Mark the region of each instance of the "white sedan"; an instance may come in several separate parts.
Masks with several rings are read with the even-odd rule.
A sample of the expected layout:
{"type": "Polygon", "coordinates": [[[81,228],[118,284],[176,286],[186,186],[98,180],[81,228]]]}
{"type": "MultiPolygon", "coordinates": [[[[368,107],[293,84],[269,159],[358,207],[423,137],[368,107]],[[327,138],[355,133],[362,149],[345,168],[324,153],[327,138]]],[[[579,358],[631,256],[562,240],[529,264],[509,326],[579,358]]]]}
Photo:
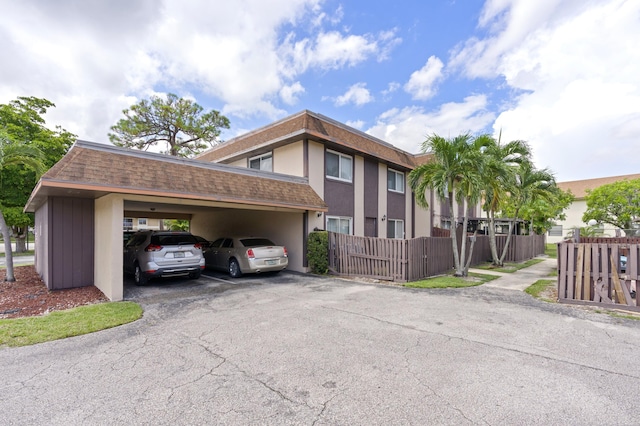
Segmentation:
{"type": "Polygon", "coordinates": [[[288,254],[285,246],[278,246],[268,239],[255,237],[224,237],[214,241],[204,250],[205,263],[207,268],[227,271],[231,277],[239,277],[244,273],[256,273],[272,271],[280,271],[288,267],[288,254]]]}

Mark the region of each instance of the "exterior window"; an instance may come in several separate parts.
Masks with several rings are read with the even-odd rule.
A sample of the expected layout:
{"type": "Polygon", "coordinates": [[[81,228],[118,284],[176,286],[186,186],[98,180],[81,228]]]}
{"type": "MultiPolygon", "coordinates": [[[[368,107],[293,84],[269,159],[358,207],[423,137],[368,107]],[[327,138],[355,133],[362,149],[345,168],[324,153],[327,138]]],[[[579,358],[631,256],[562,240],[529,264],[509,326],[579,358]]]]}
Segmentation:
{"type": "Polygon", "coordinates": [[[388,182],[388,190],[395,192],[404,193],[404,173],[400,172],[390,169],[388,169],[388,174],[387,178],[388,182]]]}
{"type": "Polygon", "coordinates": [[[352,234],[352,218],[348,217],[343,217],[327,216],[326,221],[326,230],[332,232],[347,234],[352,234]]]}
{"type": "Polygon", "coordinates": [[[145,218],[139,218],[138,221],[138,225],[141,226],[146,226],[147,224],[147,219],[145,218]]]}
{"type": "Polygon", "coordinates": [[[404,239],[404,221],[400,220],[388,219],[387,228],[387,238],[404,239]]]}
{"type": "Polygon", "coordinates": [[[124,230],[132,230],[133,228],[133,219],[131,218],[124,218],[123,221],[123,226],[124,230]]]}
{"type": "Polygon", "coordinates": [[[254,157],[249,159],[249,168],[254,169],[265,171],[273,171],[272,160],[272,154],[270,151],[269,153],[254,157]]]}
{"type": "Polygon", "coordinates": [[[550,230],[549,228],[548,235],[551,236],[557,236],[562,237],[563,229],[562,225],[554,225],[550,230]]]}
{"type": "Polygon", "coordinates": [[[330,178],[350,182],[352,182],[352,157],[331,151],[326,151],[326,176],[330,178]]]}

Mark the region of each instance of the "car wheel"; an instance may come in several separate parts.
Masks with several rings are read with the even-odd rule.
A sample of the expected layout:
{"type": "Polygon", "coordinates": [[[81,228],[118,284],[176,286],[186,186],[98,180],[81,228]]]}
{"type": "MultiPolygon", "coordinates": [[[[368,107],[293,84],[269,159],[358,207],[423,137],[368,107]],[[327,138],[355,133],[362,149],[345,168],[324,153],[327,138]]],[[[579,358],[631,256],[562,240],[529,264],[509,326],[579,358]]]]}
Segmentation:
{"type": "Polygon", "coordinates": [[[229,262],[229,275],[233,278],[237,278],[241,276],[242,274],[239,265],[238,261],[235,259],[231,259],[229,262]]]}
{"type": "Polygon", "coordinates": [[[190,279],[196,279],[200,278],[201,274],[201,272],[199,269],[198,271],[189,273],[189,275],[188,275],[190,279]]]}
{"type": "Polygon", "coordinates": [[[148,278],[146,277],[141,269],[138,264],[135,265],[135,269],[134,276],[135,284],[141,286],[146,285],[148,281],[148,278]]]}

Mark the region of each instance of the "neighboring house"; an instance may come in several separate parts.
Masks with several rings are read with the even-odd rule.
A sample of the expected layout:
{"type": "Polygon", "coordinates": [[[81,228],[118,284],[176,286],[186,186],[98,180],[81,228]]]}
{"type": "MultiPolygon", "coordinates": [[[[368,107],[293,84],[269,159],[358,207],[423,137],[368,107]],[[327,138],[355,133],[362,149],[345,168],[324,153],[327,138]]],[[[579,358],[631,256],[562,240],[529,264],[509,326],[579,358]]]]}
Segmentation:
{"type": "MultiPolygon", "coordinates": [[[[566,211],[566,219],[563,221],[558,221],[554,227],[548,231],[548,236],[547,241],[550,243],[556,243],[568,238],[573,229],[584,227],[588,225],[582,221],[582,217],[587,208],[585,198],[587,194],[587,190],[592,190],[606,184],[609,184],[624,180],[631,180],[640,178],[640,174],[627,175],[608,177],[562,182],[558,182],[558,187],[565,191],[571,191],[575,198],[574,202],[571,205],[566,211]]],[[[604,225],[603,231],[604,235],[610,236],[614,236],[621,231],[609,225],[604,225]]]]}
{"type": "Polygon", "coordinates": [[[153,230],[157,230],[161,229],[162,218],[148,218],[150,217],[139,218],[125,217],[123,221],[123,230],[128,231],[146,230],[149,229],[153,230]]]}
{"type": "MultiPolygon", "coordinates": [[[[360,236],[395,238],[410,238],[422,236],[431,236],[433,227],[450,228],[451,219],[447,204],[430,197],[430,210],[419,207],[407,181],[407,174],[418,165],[429,160],[429,155],[413,155],[372,136],[317,113],[306,110],[225,142],[200,155],[197,159],[259,170],[309,178],[309,184],[328,206],[327,214],[318,214],[309,218],[309,229],[323,229],[360,236]]],[[[468,214],[472,217],[476,217],[477,208],[470,208],[468,214]]]]}

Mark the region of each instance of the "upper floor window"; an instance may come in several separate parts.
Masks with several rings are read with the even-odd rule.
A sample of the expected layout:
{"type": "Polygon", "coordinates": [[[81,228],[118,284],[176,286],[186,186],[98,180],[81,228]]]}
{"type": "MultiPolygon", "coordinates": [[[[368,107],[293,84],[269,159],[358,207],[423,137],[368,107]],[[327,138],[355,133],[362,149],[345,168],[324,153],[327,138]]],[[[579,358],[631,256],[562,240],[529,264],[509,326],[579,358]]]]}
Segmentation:
{"type": "Polygon", "coordinates": [[[346,155],[331,151],[326,151],[326,176],[330,178],[350,182],[352,182],[353,170],[353,161],[351,156],[346,155]]]}
{"type": "Polygon", "coordinates": [[[387,179],[388,181],[388,190],[396,192],[404,193],[404,173],[390,169],[388,169],[387,179]]]}
{"type": "Polygon", "coordinates": [[[259,156],[253,157],[249,159],[249,168],[265,171],[273,171],[272,158],[272,153],[270,152],[259,156]]]}

